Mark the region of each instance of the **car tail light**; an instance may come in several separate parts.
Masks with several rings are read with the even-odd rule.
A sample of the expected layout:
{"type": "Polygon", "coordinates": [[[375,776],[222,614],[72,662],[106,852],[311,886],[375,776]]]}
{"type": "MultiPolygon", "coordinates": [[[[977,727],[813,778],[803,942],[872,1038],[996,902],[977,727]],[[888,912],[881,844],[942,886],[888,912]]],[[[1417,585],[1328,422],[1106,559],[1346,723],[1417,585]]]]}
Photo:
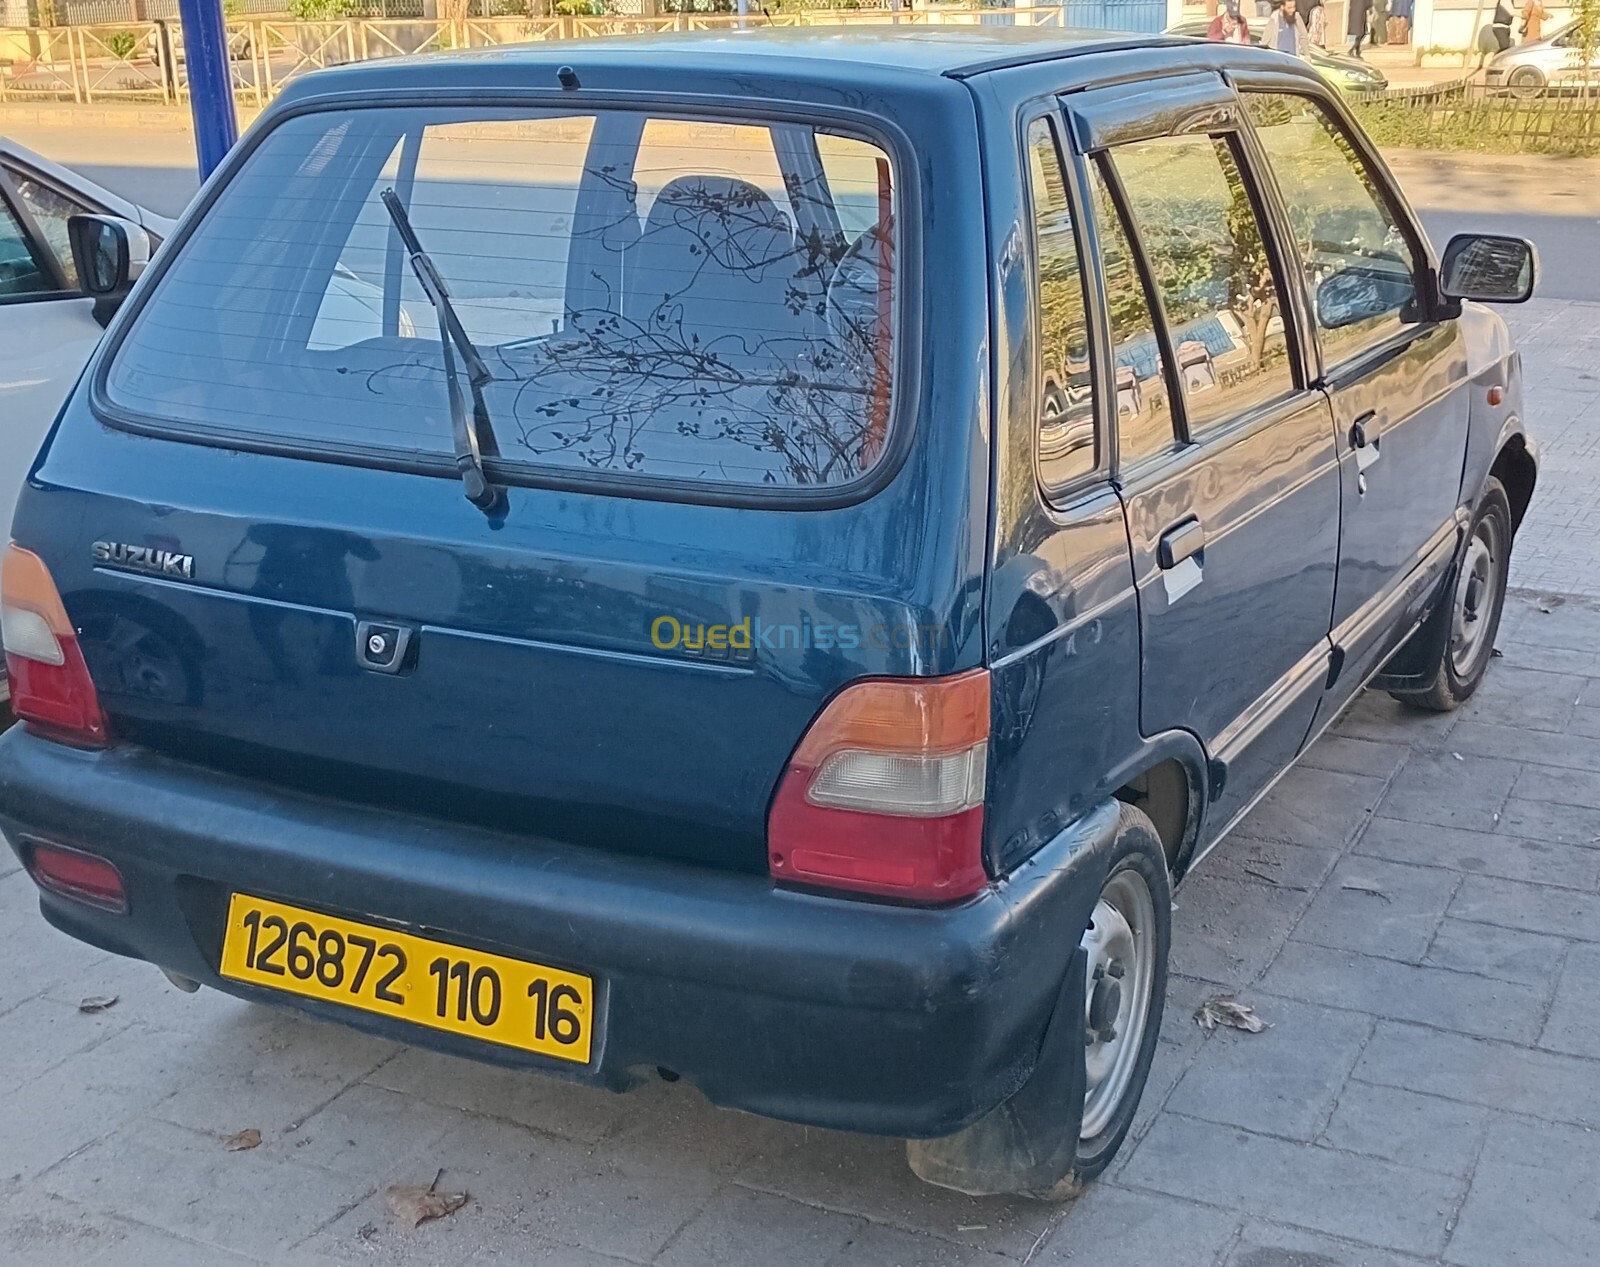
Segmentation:
{"type": "Polygon", "coordinates": [[[867,680],[845,689],[814,721],[789,762],[775,796],[768,824],[769,869],[778,880],[921,901],[948,901],[974,894],[988,883],[981,850],[990,712],[990,681],[986,669],[947,678],[867,680]]]}
{"type": "Polygon", "coordinates": [[[77,849],[34,841],[29,851],[28,870],[40,888],[113,913],[124,914],[129,910],[121,874],[109,860],[77,849]]]}
{"type": "Polygon", "coordinates": [[[0,564],[0,639],[4,645],[13,712],[51,737],[79,747],[102,748],[109,742],[108,728],[75,633],[48,569],[38,556],[12,543],[0,564]]]}

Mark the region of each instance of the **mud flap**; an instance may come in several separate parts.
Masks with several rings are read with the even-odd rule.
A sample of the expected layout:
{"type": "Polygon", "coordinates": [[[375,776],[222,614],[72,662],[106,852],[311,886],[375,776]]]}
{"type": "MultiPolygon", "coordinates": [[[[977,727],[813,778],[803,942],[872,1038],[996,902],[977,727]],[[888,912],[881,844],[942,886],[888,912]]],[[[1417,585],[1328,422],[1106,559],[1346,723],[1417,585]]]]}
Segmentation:
{"type": "Polygon", "coordinates": [[[1086,1083],[1084,1033],[1084,1013],[1086,952],[1080,947],[1072,954],[1032,1075],[1017,1093],[964,1130],[939,1139],[907,1141],[908,1164],[921,1180],[975,1196],[1052,1192],[1060,1196],[1058,1186],[1071,1172],[1077,1158],[1086,1083]]]}

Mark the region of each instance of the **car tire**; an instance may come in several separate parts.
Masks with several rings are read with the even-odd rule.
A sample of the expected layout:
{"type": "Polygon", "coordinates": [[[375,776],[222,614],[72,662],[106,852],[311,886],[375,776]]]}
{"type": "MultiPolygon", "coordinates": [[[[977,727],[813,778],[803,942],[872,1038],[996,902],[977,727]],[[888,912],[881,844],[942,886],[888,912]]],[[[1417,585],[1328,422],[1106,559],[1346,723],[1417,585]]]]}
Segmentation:
{"type": "Polygon", "coordinates": [[[1486,484],[1470,525],[1466,546],[1452,573],[1446,599],[1429,619],[1437,652],[1426,686],[1391,693],[1396,699],[1425,711],[1452,712],[1471,697],[1482,681],[1492,659],[1504,602],[1513,536],[1511,511],[1506,493],[1498,479],[1491,477],[1486,484]]]}
{"type": "Polygon", "coordinates": [[[1534,66],[1521,66],[1512,71],[1506,81],[1508,94],[1520,99],[1536,98],[1544,93],[1546,86],[1544,75],[1534,66]]]}
{"type": "Polygon", "coordinates": [[[1110,1164],[1131,1128],[1156,1051],[1165,1000],[1171,932],[1171,888],[1164,847],[1148,816],[1127,804],[1122,804],[1101,890],[1072,962],[1053,1018],[1032,1079],[1015,1095],[955,1137],[908,1143],[908,1162],[924,1181],[976,1195],[1019,1194],[1057,1203],[1074,1197],[1110,1164]],[[1037,1082],[1052,1082],[1072,1089],[1074,1102],[1035,1093],[1037,1082]],[[1054,1049],[1069,1071],[1044,1069],[1054,1049]],[[1008,1156],[1013,1140],[1026,1144],[1008,1156]]]}

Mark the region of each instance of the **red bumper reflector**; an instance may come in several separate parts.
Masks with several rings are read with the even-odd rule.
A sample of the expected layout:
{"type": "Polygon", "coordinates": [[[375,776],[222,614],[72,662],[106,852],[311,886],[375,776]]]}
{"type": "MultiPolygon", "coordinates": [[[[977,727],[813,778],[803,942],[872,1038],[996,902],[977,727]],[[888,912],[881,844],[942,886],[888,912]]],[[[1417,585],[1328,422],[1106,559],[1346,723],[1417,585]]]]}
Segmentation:
{"type": "Polygon", "coordinates": [[[128,909],[127,896],[120,873],[109,860],[83,851],[63,846],[32,842],[28,852],[28,870],[39,887],[55,894],[116,914],[126,914],[128,909]]]}

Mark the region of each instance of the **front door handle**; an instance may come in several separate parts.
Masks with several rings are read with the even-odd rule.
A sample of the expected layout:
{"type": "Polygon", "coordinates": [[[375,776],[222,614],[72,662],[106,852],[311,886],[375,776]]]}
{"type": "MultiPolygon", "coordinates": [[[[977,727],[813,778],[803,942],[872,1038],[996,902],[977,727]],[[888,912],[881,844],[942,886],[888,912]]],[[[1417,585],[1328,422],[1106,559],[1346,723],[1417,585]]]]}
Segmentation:
{"type": "Polygon", "coordinates": [[[1162,570],[1171,570],[1182,562],[1199,554],[1204,547],[1205,537],[1203,527],[1197,519],[1189,519],[1171,528],[1160,537],[1157,552],[1157,563],[1162,570]]]}
{"type": "Polygon", "coordinates": [[[1350,446],[1356,457],[1358,472],[1364,472],[1381,458],[1380,438],[1378,434],[1376,410],[1369,410],[1356,418],[1352,425],[1349,436],[1350,446]]]}

